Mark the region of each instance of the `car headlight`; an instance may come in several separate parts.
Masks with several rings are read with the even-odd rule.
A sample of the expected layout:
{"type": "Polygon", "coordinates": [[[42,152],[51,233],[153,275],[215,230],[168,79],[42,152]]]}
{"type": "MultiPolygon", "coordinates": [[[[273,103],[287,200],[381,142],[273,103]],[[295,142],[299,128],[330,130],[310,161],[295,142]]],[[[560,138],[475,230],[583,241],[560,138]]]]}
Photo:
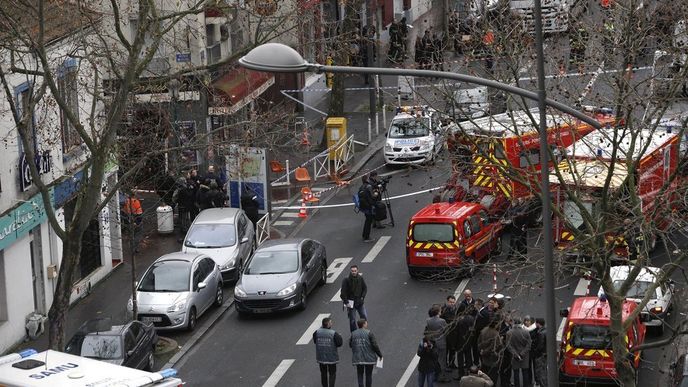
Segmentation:
{"type": "Polygon", "coordinates": [[[179,301],[174,304],[167,309],[167,311],[168,313],[172,313],[180,311],[185,309],[187,304],[187,300],[185,299],[180,301],[179,301]]]}
{"type": "Polygon", "coordinates": [[[426,150],[430,148],[432,146],[433,142],[431,141],[422,141],[420,144],[420,149],[422,150],[426,150]]]}
{"type": "Polygon", "coordinates": [[[232,256],[224,265],[220,266],[220,270],[226,270],[231,269],[235,267],[239,251],[237,248],[232,255],[232,256]]]}
{"type": "Polygon", "coordinates": [[[247,293],[241,288],[242,287],[237,285],[234,289],[234,295],[239,297],[243,297],[247,296],[247,293]]]}
{"type": "Polygon", "coordinates": [[[292,293],[296,290],[297,284],[295,283],[283,289],[277,293],[277,296],[284,296],[288,295],[292,293]]]}
{"type": "Polygon", "coordinates": [[[384,149],[385,152],[392,152],[392,146],[389,144],[385,144],[384,149]]]}
{"type": "Polygon", "coordinates": [[[651,309],[652,313],[657,314],[661,314],[663,310],[664,309],[660,306],[656,306],[651,309]]]}

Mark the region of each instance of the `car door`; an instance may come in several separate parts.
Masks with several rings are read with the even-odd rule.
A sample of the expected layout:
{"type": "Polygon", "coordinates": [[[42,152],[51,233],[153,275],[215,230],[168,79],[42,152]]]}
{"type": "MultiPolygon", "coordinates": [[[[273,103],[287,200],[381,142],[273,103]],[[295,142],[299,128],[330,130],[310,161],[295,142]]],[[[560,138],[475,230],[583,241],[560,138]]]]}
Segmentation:
{"type": "Polygon", "coordinates": [[[197,310],[197,317],[207,308],[208,302],[208,286],[202,289],[199,288],[199,283],[203,282],[206,276],[205,270],[201,264],[201,260],[197,260],[194,264],[192,273],[192,288],[194,300],[197,310]]]}
{"type": "Polygon", "coordinates": [[[137,321],[133,321],[126,329],[125,335],[133,337],[135,344],[130,367],[139,369],[143,369],[146,363],[148,353],[152,350],[152,346],[145,337],[145,331],[141,323],[137,321]]]}
{"type": "Polygon", "coordinates": [[[484,237],[486,236],[485,228],[482,227],[479,215],[477,213],[470,216],[468,220],[470,224],[471,230],[471,243],[474,247],[474,255],[476,260],[480,261],[486,254],[488,244],[484,237]]]}
{"type": "Polygon", "coordinates": [[[247,261],[252,243],[251,235],[247,235],[247,219],[242,213],[238,213],[236,219],[237,241],[238,239],[239,256],[243,264],[247,261]]]}
{"type": "Polygon", "coordinates": [[[139,354],[136,350],[136,338],[130,330],[125,330],[123,339],[124,343],[124,360],[123,365],[127,367],[134,368],[138,368],[139,359],[138,358],[139,354]]]}
{"type": "Polygon", "coordinates": [[[313,241],[307,240],[302,243],[301,248],[301,259],[302,275],[304,279],[304,284],[309,292],[313,287],[313,267],[312,263],[313,253],[313,241]]]}
{"type": "MultiPolygon", "coordinates": [[[[245,220],[246,228],[246,234],[249,239],[250,242],[256,241],[256,237],[257,231],[254,226],[252,222],[249,220],[244,212],[242,212],[242,216],[245,220]]],[[[249,250],[253,244],[254,243],[250,243],[249,245],[249,250]]]]}

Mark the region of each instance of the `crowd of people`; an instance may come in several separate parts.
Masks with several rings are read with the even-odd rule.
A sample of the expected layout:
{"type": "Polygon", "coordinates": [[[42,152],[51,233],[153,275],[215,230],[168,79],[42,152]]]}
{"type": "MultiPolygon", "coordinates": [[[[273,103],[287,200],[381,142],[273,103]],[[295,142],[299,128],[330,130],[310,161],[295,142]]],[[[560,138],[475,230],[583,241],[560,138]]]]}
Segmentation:
{"type": "Polygon", "coordinates": [[[459,304],[454,296],[448,296],[445,303],[433,305],[430,309],[423,337],[418,348],[419,363],[418,368],[418,387],[433,386],[435,382],[449,382],[454,369],[458,373],[452,378],[460,380],[459,387],[497,386],[502,387],[533,387],[533,381],[542,387],[547,385],[546,376],[546,335],[544,318],[519,317],[505,310],[504,298],[493,297],[486,301],[473,298],[471,290],[467,289],[463,293],[463,299],[459,304]]]}

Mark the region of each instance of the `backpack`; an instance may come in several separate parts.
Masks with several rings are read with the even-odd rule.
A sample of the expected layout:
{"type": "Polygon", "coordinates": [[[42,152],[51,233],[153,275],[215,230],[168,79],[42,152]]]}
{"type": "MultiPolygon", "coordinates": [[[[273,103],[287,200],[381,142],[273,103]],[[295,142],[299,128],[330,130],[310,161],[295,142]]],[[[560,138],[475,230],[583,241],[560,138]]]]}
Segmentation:
{"type": "Polygon", "coordinates": [[[357,193],[353,195],[353,202],[355,206],[355,211],[362,211],[369,210],[371,207],[366,191],[366,186],[362,185],[357,193]]]}

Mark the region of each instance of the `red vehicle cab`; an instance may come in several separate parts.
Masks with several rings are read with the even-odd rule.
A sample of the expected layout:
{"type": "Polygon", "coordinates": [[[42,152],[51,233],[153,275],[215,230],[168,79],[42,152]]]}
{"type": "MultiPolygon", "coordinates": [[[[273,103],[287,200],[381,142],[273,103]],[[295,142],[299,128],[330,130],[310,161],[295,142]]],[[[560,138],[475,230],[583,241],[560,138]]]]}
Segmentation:
{"type": "Polygon", "coordinates": [[[422,272],[443,272],[456,273],[457,270],[471,276],[477,264],[483,261],[491,254],[498,254],[501,250],[501,236],[502,225],[498,222],[491,223],[487,211],[483,206],[477,203],[459,202],[450,203],[442,202],[428,205],[416,213],[409,222],[406,245],[406,259],[409,273],[412,277],[416,277],[422,272]]]}
{"type": "MultiPolygon", "coordinates": [[[[617,377],[612,350],[610,323],[610,308],[604,297],[579,297],[574,300],[571,307],[560,312],[561,316],[566,318],[562,338],[559,361],[560,367],[559,378],[560,384],[575,384],[579,382],[610,384],[617,385],[617,377]]],[[[644,342],[646,329],[639,316],[635,319],[626,332],[625,338],[629,349],[644,342]]],[[[637,307],[637,303],[627,300],[623,303],[622,317],[625,321],[637,307]]],[[[636,350],[633,354],[633,366],[637,370],[640,365],[641,352],[636,350]]]]}

